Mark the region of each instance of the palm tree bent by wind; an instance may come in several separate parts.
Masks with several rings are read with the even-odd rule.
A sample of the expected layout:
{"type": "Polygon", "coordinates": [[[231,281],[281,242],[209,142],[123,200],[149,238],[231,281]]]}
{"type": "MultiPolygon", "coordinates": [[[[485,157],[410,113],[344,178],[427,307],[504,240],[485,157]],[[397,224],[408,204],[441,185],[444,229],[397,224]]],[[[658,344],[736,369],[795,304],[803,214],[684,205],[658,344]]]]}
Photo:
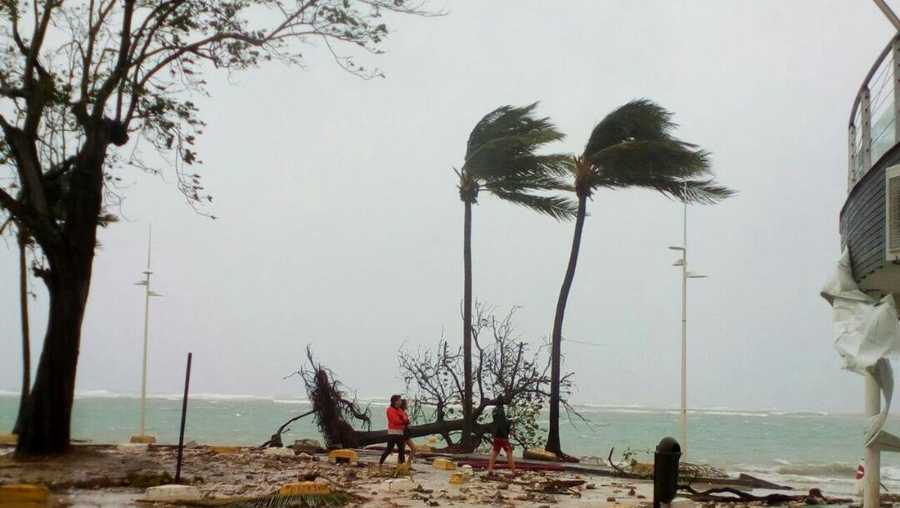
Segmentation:
{"type": "Polygon", "coordinates": [[[472,386],[472,260],[471,255],[472,205],[477,203],[479,192],[486,191],[503,200],[520,205],[558,220],[567,220],[574,216],[574,203],[568,198],[552,193],[564,184],[560,178],[567,173],[567,166],[571,163],[568,156],[560,154],[541,155],[536,153],[541,148],[564,137],[546,117],[535,117],[537,102],[523,107],[503,106],[489,113],[478,122],[469,136],[464,165],[457,171],[459,195],[464,204],[464,250],[463,348],[464,358],[464,384],[462,405],[464,426],[460,443],[463,448],[473,448],[478,444],[472,442],[473,417],[472,386]]]}
{"type": "Polygon", "coordinates": [[[574,183],[571,187],[578,199],[574,234],[567,268],[558,299],[552,332],[550,417],[548,438],[545,449],[561,457],[566,457],[562,452],[559,433],[560,385],[562,328],[568,299],[575,273],[586,215],[587,200],[600,188],[613,189],[639,187],[655,190],[669,197],[688,202],[711,204],[731,196],[734,191],[714,183],[710,169],[709,154],[695,145],[679,140],[671,134],[675,127],[670,112],[645,98],[627,103],[609,114],[595,126],[581,155],[574,157],[569,166],[574,183]]]}

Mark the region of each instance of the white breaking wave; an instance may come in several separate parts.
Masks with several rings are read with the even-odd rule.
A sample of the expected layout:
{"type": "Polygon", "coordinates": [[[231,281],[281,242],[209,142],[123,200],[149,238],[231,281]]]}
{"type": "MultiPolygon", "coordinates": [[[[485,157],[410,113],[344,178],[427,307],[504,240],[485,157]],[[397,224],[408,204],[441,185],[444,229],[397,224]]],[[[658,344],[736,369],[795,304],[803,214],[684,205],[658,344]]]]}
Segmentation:
{"type": "Polygon", "coordinates": [[[272,402],[276,404],[281,404],[302,405],[308,405],[309,401],[306,399],[274,399],[272,402]]]}

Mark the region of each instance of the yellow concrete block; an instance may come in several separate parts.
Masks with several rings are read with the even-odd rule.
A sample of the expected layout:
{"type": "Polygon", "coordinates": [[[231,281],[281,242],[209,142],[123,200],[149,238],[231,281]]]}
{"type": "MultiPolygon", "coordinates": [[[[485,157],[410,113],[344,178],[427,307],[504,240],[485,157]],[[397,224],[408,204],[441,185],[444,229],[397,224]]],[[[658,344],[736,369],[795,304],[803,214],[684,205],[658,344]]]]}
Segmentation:
{"type": "Polygon", "coordinates": [[[137,444],[156,444],[156,439],[154,436],[146,435],[136,435],[130,437],[130,443],[137,444]]]}
{"type": "Polygon", "coordinates": [[[526,459],[536,460],[551,461],[558,461],[559,459],[556,455],[543,449],[535,448],[529,448],[524,451],[523,456],[526,459]]]}
{"type": "Polygon", "coordinates": [[[348,449],[337,449],[329,452],[328,455],[329,462],[334,463],[347,463],[353,465],[358,464],[358,454],[354,450],[348,449]]]}
{"type": "Polygon", "coordinates": [[[219,454],[235,454],[241,451],[240,447],[234,446],[211,446],[209,449],[213,452],[219,454]]]}
{"type": "Polygon", "coordinates": [[[7,433],[0,433],[0,445],[8,445],[15,446],[17,443],[17,437],[15,434],[7,433]]]}
{"type": "Polygon", "coordinates": [[[0,486],[0,507],[33,507],[44,506],[48,503],[49,493],[47,488],[39,485],[23,484],[12,484],[0,486]]]}
{"type": "Polygon", "coordinates": [[[285,496],[308,495],[326,495],[332,493],[331,487],[326,484],[310,481],[303,481],[301,482],[286,484],[279,489],[278,495],[285,496]]]}
{"type": "Polygon", "coordinates": [[[444,458],[437,458],[432,462],[432,466],[437,469],[446,470],[456,470],[456,463],[448,459],[444,458]]]}
{"type": "Polygon", "coordinates": [[[459,485],[464,483],[469,480],[469,476],[462,473],[452,473],[449,479],[449,483],[455,485],[459,485]]]}

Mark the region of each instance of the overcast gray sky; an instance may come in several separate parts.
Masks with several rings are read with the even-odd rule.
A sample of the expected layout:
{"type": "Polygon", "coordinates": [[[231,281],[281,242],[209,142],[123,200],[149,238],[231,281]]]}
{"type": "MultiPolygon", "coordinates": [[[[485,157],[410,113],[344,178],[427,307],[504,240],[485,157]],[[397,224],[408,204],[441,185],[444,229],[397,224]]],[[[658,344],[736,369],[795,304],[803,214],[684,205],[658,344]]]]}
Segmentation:
{"type": "MultiPolygon", "coordinates": [[[[689,400],[690,406],[858,411],[862,402],[862,379],[842,371],[831,343],[830,308],[817,294],[839,254],[838,215],[846,190],[846,124],[854,93],[893,29],[868,1],[470,1],[448,1],[446,18],[395,20],[385,55],[368,60],[385,70],[388,78],[364,82],[341,71],[318,50],[310,48],[307,69],[270,65],[247,74],[210,74],[212,99],[200,101],[209,128],[199,142],[206,188],[215,196],[215,222],[192,212],[172,181],[129,170],[122,222],[103,231],[83,333],[77,389],[135,393],[139,391],[144,289],[134,285],[144,269],[148,223],[154,224],[154,288],[166,296],[151,302],[150,392],[176,393],[183,381],[184,355],[194,351],[193,392],[302,396],[298,381],[281,379],[301,365],[306,344],[362,396],[383,396],[401,389],[395,356],[400,345],[432,345],[443,332],[458,344],[461,332],[463,210],[452,168],[461,164],[469,129],[486,113],[499,105],[541,101],[540,113],[551,116],[569,137],[557,149],[579,152],[594,123],[627,100],[646,96],[676,113],[680,136],[711,150],[718,179],[741,193],[721,205],[689,208],[689,242],[692,268],[711,276],[691,283],[689,293],[689,400]]],[[[564,335],[601,346],[565,342],[566,368],[576,371],[577,402],[677,406],[680,344],[680,277],[667,246],[681,241],[681,205],[647,190],[600,191],[591,204],[564,335]]],[[[548,337],[573,228],[484,195],[474,212],[474,294],[501,308],[519,305],[518,330],[536,345],[548,337]]],[[[19,390],[20,355],[15,246],[9,241],[0,252],[0,389],[19,390]]],[[[31,319],[39,343],[47,312],[40,286],[31,319]]]]}

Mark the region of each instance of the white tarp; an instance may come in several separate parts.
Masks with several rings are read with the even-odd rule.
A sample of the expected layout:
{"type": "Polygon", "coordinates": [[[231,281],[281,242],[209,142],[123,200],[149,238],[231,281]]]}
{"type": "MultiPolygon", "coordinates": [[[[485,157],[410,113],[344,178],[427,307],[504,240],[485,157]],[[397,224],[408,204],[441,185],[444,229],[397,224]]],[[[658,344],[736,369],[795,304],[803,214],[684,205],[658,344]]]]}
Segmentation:
{"type": "Polygon", "coordinates": [[[878,301],[861,291],[852,276],[849,251],[845,249],[839,261],[835,273],[820,293],[832,306],[834,345],[842,359],[844,368],[860,374],[872,373],[883,395],[882,411],[871,419],[865,438],[866,446],[876,439],[887,448],[892,448],[888,442],[893,437],[882,431],[890,409],[894,383],[892,369],[888,357],[900,353],[900,327],[894,299],[890,294],[878,301]]]}

